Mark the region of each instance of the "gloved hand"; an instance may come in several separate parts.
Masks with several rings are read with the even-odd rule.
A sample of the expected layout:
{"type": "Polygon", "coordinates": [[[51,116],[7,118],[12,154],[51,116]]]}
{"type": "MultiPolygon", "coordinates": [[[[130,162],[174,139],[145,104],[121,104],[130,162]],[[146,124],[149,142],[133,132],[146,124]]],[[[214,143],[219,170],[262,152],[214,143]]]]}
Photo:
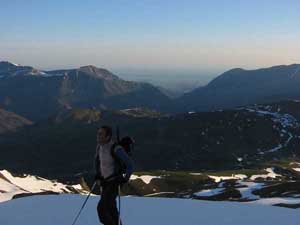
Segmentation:
{"type": "Polygon", "coordinates": [[[97,173],[94,178],[94,181],[99,185],[103,184],[104,180],[103,176],[100,175],[102,174],[97,173]]]}
{"type": "Polygon", "coordinates": [[[121,174],[118,178],[118,182],[122,185],[126,183],[128,183],[129,179],[128,176],[125,176],[125,177],[122,175],[121,174]]]}

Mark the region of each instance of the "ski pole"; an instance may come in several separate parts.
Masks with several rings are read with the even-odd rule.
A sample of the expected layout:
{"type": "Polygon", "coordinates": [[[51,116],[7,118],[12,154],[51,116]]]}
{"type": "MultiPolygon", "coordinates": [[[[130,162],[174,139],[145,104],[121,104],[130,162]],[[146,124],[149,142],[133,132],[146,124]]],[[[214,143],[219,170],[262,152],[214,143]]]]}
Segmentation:
{"type": "Polygon", "coordinates": [[[121,189],[119,184],[118,189],[118,194],[119,208],[119,225],[121,225],[121,202],[120,191],[121,193],[120,189],[121,189]]]}
{"type": "Polygon", "coordinates": [[[72,224],[73,225],[75,224],[80,215],[88,200],[90,196],[96,185],[96,183],[95,181],[90,192],[89,193],[82,206],[74,220],[72,224]]]}

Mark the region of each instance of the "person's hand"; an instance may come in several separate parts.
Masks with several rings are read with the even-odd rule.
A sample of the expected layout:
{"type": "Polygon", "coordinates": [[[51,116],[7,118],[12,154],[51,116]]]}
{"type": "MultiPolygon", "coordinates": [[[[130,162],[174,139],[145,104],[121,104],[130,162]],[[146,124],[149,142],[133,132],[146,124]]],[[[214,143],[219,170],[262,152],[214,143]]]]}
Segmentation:
{"type": "Polygon", "coordinates": [[[101,177],[101,174],[97,173],[94,178],[94,180],[100,187],[101,183],[103,183],[104,179],[102,175],[101,177]]]}
{"type": "Polygon", "coordinates": [[[122,185],[126,183],[128,183],[129,180],[126,175],[125,177],[122,175],[121,174],[118,178],[118,183],[119,181],[120,185],[122,185]]]}

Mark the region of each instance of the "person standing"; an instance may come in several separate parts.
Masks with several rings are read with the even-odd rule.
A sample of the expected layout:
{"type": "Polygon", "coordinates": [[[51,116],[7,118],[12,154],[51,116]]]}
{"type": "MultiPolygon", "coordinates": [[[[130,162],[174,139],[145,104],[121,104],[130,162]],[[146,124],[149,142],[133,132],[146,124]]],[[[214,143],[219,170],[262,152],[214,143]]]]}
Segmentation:
{"type": "Polygon", "coordinates": [[[121,220],[120,220],[116,202],[116,198],[119,192],[119,187],[128,182],[133,171],[133,164],[131,159],[125,150],[126,146],[123,147],[119,144],[114,143],[112,139],[112,128],[108,126],[102,126],[97,133],[97,144],[95,158],[95,167],[96,171],[95,180],[102,188],[101,194],[101,198],[97,206],[98,217],[100,222],[105,225],[118,225],[121,220]]]}

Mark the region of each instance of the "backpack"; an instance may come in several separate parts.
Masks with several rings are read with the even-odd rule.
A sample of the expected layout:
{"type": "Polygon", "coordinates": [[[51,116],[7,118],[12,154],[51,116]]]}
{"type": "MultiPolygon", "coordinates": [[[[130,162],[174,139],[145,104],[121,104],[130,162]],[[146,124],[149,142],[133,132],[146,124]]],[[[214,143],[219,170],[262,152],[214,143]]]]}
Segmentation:
{"type": "Polygon", "coordinates": [[[126,166],[115,154],[115,149],[117,146],[121,146],[123,150],[124,151],[125,151],[128,156],[131,157],[132,155],[132,151],[134,148],[134,141],[131,137],[127,136],[125,138],[124,136],[121,140],[114,142],[111,148],[111,154],[116,163],[116,173],[117,175],[121,175],[126,173],[126,166]]]}

